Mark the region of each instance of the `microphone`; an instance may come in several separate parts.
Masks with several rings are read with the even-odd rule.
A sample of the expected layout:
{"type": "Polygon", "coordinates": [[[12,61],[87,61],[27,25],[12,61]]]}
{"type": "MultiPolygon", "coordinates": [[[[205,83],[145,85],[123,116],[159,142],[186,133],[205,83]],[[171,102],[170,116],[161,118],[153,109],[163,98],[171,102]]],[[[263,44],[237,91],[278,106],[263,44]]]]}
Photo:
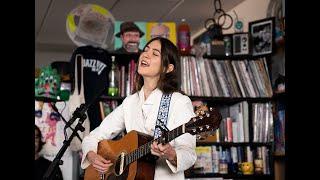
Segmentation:
{"type": "Polygon", "coordinates": [[[69,127],[73,124],[75,120],[79,118],[83,120],[85,120],[87,117],[88,116],[84,113],[87,111],[88,107],[83,104],[81,104],[80,107],[76,108],[76,109],[73,113],[73,115],[71,119],[67,122],[65,128],[69,127]]]}
{"type": "Polygon", "coordinates": [[[35,100],[38,101],[47,102],[48,103],[61,101],[63,101],[58,99],[46,97],[40,96],[35,96],[35,100]]]}
{"type": "Polygon", "coordinates": [[[58,107],[56,107],[54,102],[51,102],[51,107],[52,107],[54,111],[59,113],[58,109],[56,108],[58,107]]]}

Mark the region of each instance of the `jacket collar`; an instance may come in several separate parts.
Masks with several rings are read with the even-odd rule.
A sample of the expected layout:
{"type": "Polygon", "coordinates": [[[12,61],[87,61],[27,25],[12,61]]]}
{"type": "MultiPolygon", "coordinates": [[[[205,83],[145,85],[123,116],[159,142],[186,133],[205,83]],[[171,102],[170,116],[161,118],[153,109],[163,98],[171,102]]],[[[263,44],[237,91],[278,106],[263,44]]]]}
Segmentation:
{"type": "Polygon", "coordinates": [[[144,96],[144,89],[143,91],[144,85],[139,92],[138,94],[140,101],[144,104],[150,104],[150,105],[155,103],[160,102],[160,100],[162,96],[162,91],[157,88],[151,92],[151,93],[145,101],[144,96]]]}

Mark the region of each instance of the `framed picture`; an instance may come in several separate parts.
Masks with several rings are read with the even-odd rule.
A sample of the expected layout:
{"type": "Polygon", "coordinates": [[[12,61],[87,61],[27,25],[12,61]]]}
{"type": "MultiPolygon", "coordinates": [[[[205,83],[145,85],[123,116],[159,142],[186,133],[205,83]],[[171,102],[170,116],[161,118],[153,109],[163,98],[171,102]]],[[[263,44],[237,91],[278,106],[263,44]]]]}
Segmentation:
{"type": "Polygon", "coordinates": [[[253,56],[270,54],[273,52],[274,44],[274,23],[275,21],[274,17],[270,17],[272,18],[261,19],[263,20],[254,21],[249,23],[249,31],[250,37],[251,53],[253,56]]]}

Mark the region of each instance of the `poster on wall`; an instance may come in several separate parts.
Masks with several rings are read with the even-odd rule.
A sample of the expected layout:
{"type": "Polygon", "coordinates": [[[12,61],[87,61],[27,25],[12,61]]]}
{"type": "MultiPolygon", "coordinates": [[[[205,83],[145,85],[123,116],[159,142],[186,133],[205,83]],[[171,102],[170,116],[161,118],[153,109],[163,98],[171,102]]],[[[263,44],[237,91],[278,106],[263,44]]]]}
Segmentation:
{"type": "Polygon", "coordinates": [[[274,18],[267,18],[262,20],[254,21],[249,23],[249,30],[251,38],[251,51],[253,56],[271,54],[273,49],[274,39],[274,18]]]}
{"type": "Polygon", "coordinates": [[[176,24],[172,22],[165,22],[161,23],[157,22],[148,22],[146,25],[146,38],[147,42],[153,38],[160,36],[168,39],[176,45],[177,41],[176,34],[176,24]]]}
{"type": "Polygon", "coordinates": [[[134,38],[130,38],[129,44],[130,43],[136,43],[140,50],[142,50],[146,43],[146,35],[145,37],[146,23],[144,22],[132,22],[128,23],[121,21],[116,21],[115,24],[115,47],[114,49],[116,50],[122,47],[123,46],[123,42],[121,38],[121,35],[123,31],[124,31],[137,28],[141,31],[140,36],[141,37],[134,38]],[[121,30],[121,25],[123,26],[122,31],[121,30]]]}
{"type": "Polygon", "coordinates": [[[139,50],[142,50],[148,41],[155,37],[160,36],[168,39],[174,43],[176,45],[177,40],[176,39],[176,24],[173,22],[142,22],[140,21],[132,22],[116,21],[115,24],[115,48],[114,46],[115,51],[121,52],[123,52],[118,50],[124,47],[130,52],[135,52],[137,46],[139,50]],[[135,34],[126,33],[127,38],[124,41],[124,34],[122,33],[127,32],[131,30],[133,30],[139,32],[135,34]]]}

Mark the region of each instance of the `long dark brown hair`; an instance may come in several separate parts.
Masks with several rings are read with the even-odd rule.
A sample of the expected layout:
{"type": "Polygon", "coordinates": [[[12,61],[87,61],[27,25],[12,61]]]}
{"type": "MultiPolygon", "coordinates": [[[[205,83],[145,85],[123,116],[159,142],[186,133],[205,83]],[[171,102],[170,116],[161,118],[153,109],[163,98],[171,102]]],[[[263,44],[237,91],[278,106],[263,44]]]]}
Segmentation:
{"type": "MultiPolygon", "coordinates": [[[[157,87],[159,89],[164,93],[166,94],[176,92],[180,92],[179,88],[178,71],[178,65],[180,57],[179,52],[176,46],[169,40],[165,38],[159,37],[157,37],[152,39],[147,43],[143,49],[144,50],[151,42],[155,41],[159,41],[161,45],[161,71],[160,78],[158,82],[157,87]],[[167,73],[166,73],[169,64],[173,64],[174,68],[171,72],[167,73]]],[[[135,91],[139,91],[142,87],[144,84],[143,77],[139,74],[136,71],[135,84],[136,84],[135,91]]]]}
{"type": "Polygon", "coordinates": [[[45,143],[45,141],[44,143],[41,139],[42,135],[41,131],[37,125],[35,125],[35,130],[38,131],[39,141],[39,146],[36,152],[36,153],[40,152],[42,148],[45,143]]]}

